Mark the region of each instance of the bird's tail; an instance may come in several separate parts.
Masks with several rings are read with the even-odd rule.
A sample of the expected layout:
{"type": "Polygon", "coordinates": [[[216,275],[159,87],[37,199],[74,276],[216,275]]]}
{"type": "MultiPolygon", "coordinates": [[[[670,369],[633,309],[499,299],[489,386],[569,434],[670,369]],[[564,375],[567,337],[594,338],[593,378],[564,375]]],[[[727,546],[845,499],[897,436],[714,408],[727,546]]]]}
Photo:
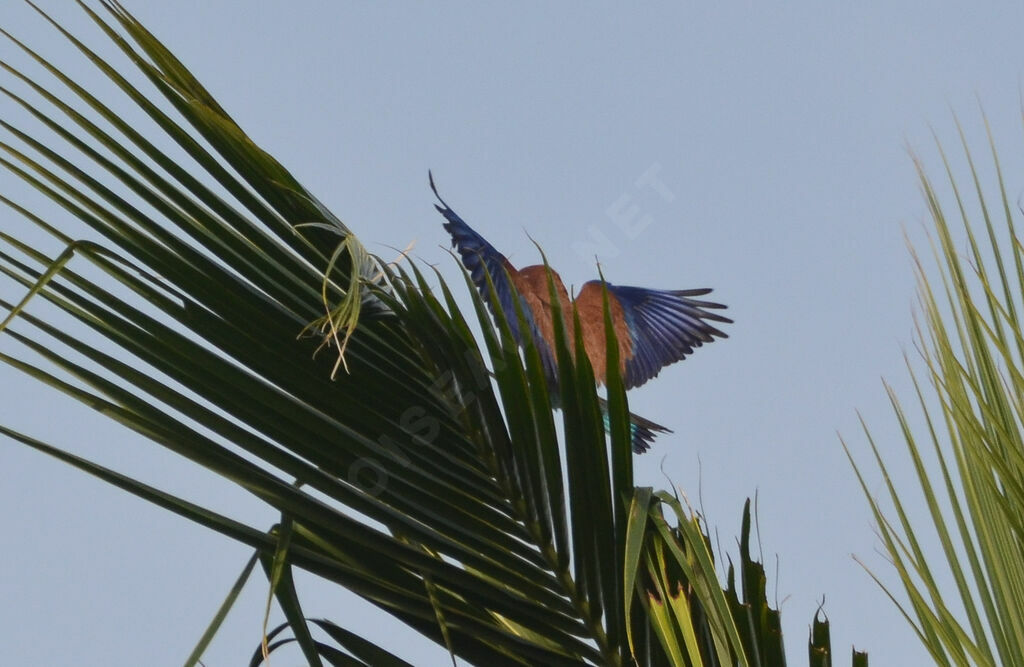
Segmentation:
{"type": "MultiPolygon", "coordinates": [[[[648,450],[659,433],[671,433],[672,430],[640,416],[630,412],[630,427],[632,450],[639,455],[648,450]]],[[[599,397],[599,402],[606,430],[608,430],[610,425],[607,409],[607,401],[599,397]]]]}

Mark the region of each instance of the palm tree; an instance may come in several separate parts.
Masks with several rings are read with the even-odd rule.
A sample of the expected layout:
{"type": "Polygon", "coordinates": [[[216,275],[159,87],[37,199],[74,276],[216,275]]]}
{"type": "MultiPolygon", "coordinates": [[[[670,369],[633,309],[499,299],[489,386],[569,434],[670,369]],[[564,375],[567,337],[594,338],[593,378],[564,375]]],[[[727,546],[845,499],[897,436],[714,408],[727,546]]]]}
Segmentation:
{"type": "MultiPolygon", "coordinates": [[[[738,583],[731,564],[722,589],[705,524],[672,493],[634,487],[628,407],[606,310],[608,438],[588,358],[573,358],[564,329],[556,328],[562,428],[560,437],[536,347],[516,345],[506,320],[493,321],[468,281],[482,348],[440,274],[429,277],[414,263],[391,265],[369,254],[348,228],[247,135],[184,66],[116,0],[101,0],[103,12],[82,6],[164,99],[150,97],[54,22],[54,26],[137,104],[192,161],[182,165],[27,45],[4,33],[76,99],[77,108],[6,63],[3,68],[34,91],[31,99],[6,93],[50,130],[59,150],[3,120],[5,168],[90,227],[100,241],[80,241],[0,192],[3,202],[66,247],[54,258],[14,235],[0,232],[0,272],[24,288],[24,300],[8,304],[0,328],[26,354],[0,355],[4,362],[251,493],[281,516],[271,528],[244,524],[7,427],[0,433],[252,548],[254,556],[187,662],[194,665],[257,563],[288,623],[267,633],[252,662],[256,664],[284,643],[297,642],[310,664],[402,665],[408,662],[329,621],[307,619],[292,577],[295,567],[347,589],[473,664],[783,665],[778,613],[766,602],[764,570],[749,555],[750,511],[744,508],[738,583]],[[75,322],[73,330],[25,310],[33,300],[44,300],[75,322]],[[89,340],[113,344],[132,360],[111,356],[89,340]],[[84,261],[103,272],[99,281],[74,268],[84,261]],[[46,368],[28,362],[31,353],[49,362],[46,368]]],[[[811,664],[830,664],[827,622],[815,620],[810,646],[811,664]]]]}
{"type": "Polygon", "coordinates": [[[920,308],[916,346],[923,372],[909,360],[922,422],[917,427],[892,388],[888,389],[930,515],[922,522],[905,509],[905,489],[894,486],[879,448],[867,433],[871,449],[885,480],[890,504],[872,496],[858,466],[854,464],[879,526],[879,532],[907,598],[898,603],[897,593],[884,585],[937,665],[1024,665],[1024,403],[1024,327],[1019,316],[1024,306],[1024,253],[1014,220],[1015,212],[989,130],[990,151],[998,199],[988,198],[962,130],[960,136],[972,188],[961,189],[952,164],[938,145],[955,206],[952,217],[920,160],[915,160],[934,228],[933,255],[936,267],[931,273],[915,254],[920,308]],[[924,547],[936,535],[936,548],[924,547]]]}

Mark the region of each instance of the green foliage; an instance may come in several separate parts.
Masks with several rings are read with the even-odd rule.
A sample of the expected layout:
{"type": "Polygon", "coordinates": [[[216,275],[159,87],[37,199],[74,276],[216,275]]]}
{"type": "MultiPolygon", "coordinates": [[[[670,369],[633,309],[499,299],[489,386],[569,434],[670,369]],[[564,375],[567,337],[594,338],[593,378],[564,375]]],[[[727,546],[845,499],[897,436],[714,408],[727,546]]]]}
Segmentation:
{"type": "MultiPolygon", "coordinates": [[[[0,328],[19,351],[0,360],[245,489],[281,516],[271,530],[244,524],[1,425],[0,433],[253,548],[252,558],[187,662],[197,661],[258,561],[287,623],[267,631],[251,662],[258,664],[280,646],[297,643],[309,664],[404,665],[402,659],[326,620],[309,620],[293,581],[295,567],[348,589],[468,662],[485,665],[784,665],[778,613],[767,605],[764,570],[749,558],[750,507],[744,513],[741,549],[742,600],[732,570],[722,590],[704,526],[670,494],[634,488],[627,405],[607,309],[609,438],[605,436],[592,367],[584,354],[573,360],[564,329],[557,328],[562,430],[560,441],[537,348],[516,346],[506,321],[493,322],[472,285],[468,289],[483,338],[482,352],[443,278],[431,285],[416,265],[393,268],[370,256],[346,227],[249,138],[174,56],[117,2],[103,1],[104,16],[82,6],[165,100],[154,101],[73,36],[54,26],[187,153],[192,163],[180,164],[28,46],[7,37],[53,76],[54,83],[104,121],[102,127],[6,62],[3,69],[33,91],[30,99],[3,91],[51,130],[60,152],[0,119],[12,142],[0,141],[5,168],[64,208],[98,240],[80,240],[0,194],[0,199],[67,248],[55,258],[1,231],[0,273],[25,288],[20,304],[0,303],[9,313],[0,328]],[[61,326],[32,310],[41,299],[72,324],[61,326]],[[99,282],[75,270],[83,260],[103,271],[99,282]],[[314,355],[322,344],[336,346],[337,359],[314,355]],[[45,367],[29,363],[32,353],[45,359],[45,367]],[[96,177],[119,182],[116,192],[96,177]],[[64,153],[92,166],[78,168],[64,153]]],[[[829,661],[827,633],[815,632],[811,650],[820,665],[829,661]]]]}
{"type": "MultiPolygon", "coordinates": [[[[733,563],[728,564],[726,589],[719,588],[710,538],[699,517],[684,510],[678,499],[666,493],[638,487],[632,502],[630,528],[626,549],[627,586],[635,587],[636,595],[632,602],[627,601],[627,611],[635,604],[641,604],[649,620],[631,628],[630,647],[649,646],[656,641],[670,661],[664,663],[638,652],[638,664],[664,664],[702,666],[739,665],[764,666],[786,664],[779,612],[768,603],[767,578],[762,564],[750,557],[751,512],[749,499],[744,506],[740,536],[739,589],[733,563]],[[664,517],[665,507],[676,517],[674,527],[664,517]]],[[[816,614],[808,645],[810,666],[815,667],[833,664],[828,621],[819,619],[816,614]]],[[[867,665],[867,653],[853,651],[853,665],[867,665]]]]}
{"type": "Polygon", "coordinates": [[[897,602],[937,665],[1024,665],[1024,402],[1024,329],[1019,318],[1024,292],[1024,259],[1009,198],[990,133],[989,140],[998,193],[995,202],[985,195],[972,155],[961,131],[961,141],[973,186],[973,202],[962,193],[950,162],[942,155],[955,212],[951,217],[919,160],[917,166],[938,243],[932,247],[937,269],[929,273],[916,257],[922,323],[918,323],[918,343],[924,378],[909,362],[924,426],[914,427],[902,403],[890,388],[889,393],[926,502],[930,521],[913,518],[903,504],[904,490],[895,487],[876,443],[868,436],[874,457],[883,475],[893,510],[887,513],[861,480],[880,528],[880,534],[906,594],[906,602],[897,602]],[[929,550],[921,545],[933,529],[941,549],[929,550]],[[948,578],[954,587],[941,584],[948,578]]]}

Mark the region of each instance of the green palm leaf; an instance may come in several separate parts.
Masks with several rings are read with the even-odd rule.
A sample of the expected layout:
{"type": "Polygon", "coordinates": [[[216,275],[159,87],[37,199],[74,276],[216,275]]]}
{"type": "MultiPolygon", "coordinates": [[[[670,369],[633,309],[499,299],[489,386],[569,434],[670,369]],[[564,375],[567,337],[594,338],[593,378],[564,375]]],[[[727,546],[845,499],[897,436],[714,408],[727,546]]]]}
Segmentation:
{"type": "Polygon", "coordinates": [[[24,288],[24,300],[0,304],[9,311],[0,328],[19,349],[0,360],[112,418],[146,438],[242,487],[282,517],[270,531],[233,520],[3,426],[0,433],[254,548],[256,554],[188,661],[195,664],[257,559],[288,623],[268,632],[252,663],[294,640],[311,664],[404,664],[401,659],[326,620],[307,620],[292,578],[295,567],[347,588],[467,661],[486,665],[783,664],[781,642],[769,634],[778,626],[764,599],[764,578],[743,552],[743,602],[732,585],[722,591],[703,526],[670,495],[634,489],[627,403],[607,307],[609,436],[606,440],[592,369],[585,354],[574,360],[564,329],[556,328],[564,438],[561,443],[537,348],[516,346],[506,320],[492,321],[475,289],[468,289],[485,345],[483,353],[439,273],[431,284],[415,264],[393,267],[370,255],[342,222],[251,140],[178,60],[119,3],[103,0],[104,15],[82,6],[160,96],[147,95],[58,24],[53,26],[140,108],[192,161],[181,165],[62,71],[4,31],[5,37],[53,77],[45,86],[0,60],[8,75],[31,90],[28,96],[0,89],[50,130],[44,140],[6,122],[0,163],[90,228],[91,240],[81,240],[0,192],[0,200],[66,248],[55,258],[16,237],[0,231],[0,273],[24,288]],[[36,314],[40,300],[59,316],[36,314]],[[677,517],[673,526],[661,514],[667,505],[677,517]]]}
{"type": "Polygon", "coordinates": [[[952,166],[939,146],[956,213],[952,217],[920,161],[915,160],[938,241],[932,248],[937,269],[932,274],[915,255],[921,311],[917,344],[923,363],[923,375],[908,361],[925,427],[913,427],[902,401],[887,387],[928,508],[928,522],[911,517],[889,477],[887,465],[874,441],[868,436],[873,455],[885,479],[893,510],[886,513],[881,502],[868,494],[885,545],[907,597],[898,605],[938,665],[1024,665],[1024,454],[1021,395],[1024,390],[1024,332],[1019,317],[1024,291],[1024,261],[1011,204],[990,134],[990,149],[999,195],[994,203],[986,196],[970,150],[961,132],[960,137],[974,193],[970,198],[961,191],[952,166]],[[922,544],[927,523],[936,532],[939,548],[931,552],[922,544]],[[947,590],[939,582],[948,578],[954,586],[947,590]]]}
{"type": "MultiPolygon", "coordinates": [[[[518,373],[518,390],[502,393],[509,431],[468,327],[435,299],[422,278],[370,264],[344,226],[247,137],[188,72],[119,5],[104,7],[141,50],[137,51],[96,13],[93,17],[191,126],[235,172],[223,168],[187,131],[78,41],[82,52],[126,92],[236,200],[235,206],[218,197],[42,58],[31,52],[63,84],[113,125],[103,131],[61,103],[47,112],[21,97],[16,99],[63,139],[123,184],[128,193],[115,193],[41,142],[6,124],[25,149],[4,142],[7,166],[89,225],[112,246],[77,243],[40,218],[29,217],[69,246],[57,262],[15,239],[6,239],[23,258],[4,252],[3,272],[26,287],[26,302],[6,305],[31,336],[9,327],[10,336],[55,364],[55,373],[7,356],[8,362],[110,415],[154,441],[236,482],[282,513],[293,528],[285,560],[276,560],[274,581],[287,576],[281,565],[304,567],[346,585],[474,661],[576,662],[615,654],[602,625],[602,609],[620,607],[612,591],[600,588],[597,561],[582,557],[599,532],[593,526],[576,562],[586,568],[586,589],[577,591],[570,562],[556,443],[545,394],[530,382],[506,331],[499,349],[507,374],[518,373]],[[293,342],[297,333],[320,316],[324,295],[329,303],[368,305],[346,352],[350,375],[332,384],[313,342],[293,342]],[[21,309],[31,298],[46,299],[153,369],[140,371],[21,309]],[[70,268],[81,260],[93,263],[142,300],[136,304],[70,268]],[[544,423],[544,448],[513,449],[508,432],[524,435],[544,423]],[[63,113],[82,133],[121,159],[107,159],[49,113],[63,113]],[[156,209],[171,226],[149,216],[125,197],[130,194],[156,209]],[[163,168],[163,176],[137,159],[141,153],[163,168]],[[339,236],[349,241],[346,252],[331,256],[339,236]],[[385,527],[377,530],[347,512],[354,511],[385,527]],[[87,364],[69,360],[71,350],[87,358],[87,364]],[[173,388],[171,383],[189,387],[195,398],[173,388]]],[[[202,520],[261,549],[277,548],[275,536],[243,529],[224,517],[202,516],[202,520]]],[[[199,520],[198,509],[177,498],[162,501],[199,520]]],[[[152,500],[158,492],[120,478],[121,485],[152,500]]],[[[34,83],[44,102],[58,97],[34,83]]],[[[585,423],[568,430],[577,442],[585,423]]],[[[86,467],[113,480],[114,473],[86,467]]],[[[294,628],[302,618],[288,614],[294,628]]],[[[614,569],[614,553],[604,563],[614,569]]]]}

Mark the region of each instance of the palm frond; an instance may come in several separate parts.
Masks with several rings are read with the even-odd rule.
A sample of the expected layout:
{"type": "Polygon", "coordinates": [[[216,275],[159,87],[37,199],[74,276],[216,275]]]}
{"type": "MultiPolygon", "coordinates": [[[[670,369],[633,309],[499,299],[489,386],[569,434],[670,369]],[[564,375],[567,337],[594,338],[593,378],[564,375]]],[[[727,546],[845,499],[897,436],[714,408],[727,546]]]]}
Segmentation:
{"type": "Polygon", "coordinates": [[[990,132],[989,145],[999,201],[990,203],[964,133],[957,123],[973,196],[963,193],[951,162],[938,145],[955,214],[942,202],[941,189],[929,177],[920,159],[915,160],[935,232],[932,249],[936,268],[929,270],[914,252],[921,316],[916,334],[921,363],[908,362],[924,427],[913,426],[900,398],[887,386],[929,513],[927,520],[911,517],[889,477],[887,463],[868,433],[871,450],[884,478],[895,517],[883,510],[882,501],[871,497],[858,465],[854,464],[875,515],[886,550],[893,563],[907,599],[897,603],[937,664],[1024,665],[1024,446],[1024,330],[1019,319],[1024,291],[1024,261],[1013,212],[990,132]],[[922,545],[926,526],[935,531],[941,551],[929,551],[922,545]],[[940,582],[948,578],[955,586],[947,591],[940,582]]]}
{"type": "MultiPolygon", "coordinates": [[[[0,231],[0,274],[24,291],[19,303],[0,302],[8,312],[0,328],[15,350],[0,360],[247,491],[281,517],[270,531],[244,524],[1,425],[0,433],[253,548],[267,578],[269,590],[288,622],[266,633],[251,662],[258,664],[277,648],[297,642],[310,664],[405,664],[402,659],[328,621],[308,619],[293,582],[295,567],[345,587],[468,662],[487,665],[782,664],[777,614],[767,611],[763,578],[743,550],[743,600],[731,582],[722,590],[703,527],[670,495],[634,489],[627,403],[607,301],[605,311],[610,438],[606,438],[592,369],[586,355],[573,356],[565,329],[555,327],[563,440],[559,438],[539,351],[529,342],[520,350],[505,319],[493,321],[475,288],[468,289],[483,340],[482,351],[443,277],[425,275],[415,263],[393,267],[369,254],[347,227],[250,138],[180,62],[117,1],[101,0],[102,13],[79,4],[149,82],[146,93],[54,21],[52,25],[188,156],[190,164],[178,162],[62,71],[5,31],[2,35],[53,77],[45,87],[2,60],[0,65],[26,92],[0,89],[46,128],[43,139],[2,120],[1,163],[10,173],[63,208],[83,229],[35,214],[5,191],[0,200],[65,248],[55,257],[14,235],[0,231]],[[325,344],[335,346],[338,358],[315,354],[325,344]],[[667,505],[677,517],[673,526],[661,514],[667,505]]],[[[188,661],[195,663],[227,609],[223,606],[188,661]]],[[[228,607],[248,573],[228,595],[228,607]]]]}

